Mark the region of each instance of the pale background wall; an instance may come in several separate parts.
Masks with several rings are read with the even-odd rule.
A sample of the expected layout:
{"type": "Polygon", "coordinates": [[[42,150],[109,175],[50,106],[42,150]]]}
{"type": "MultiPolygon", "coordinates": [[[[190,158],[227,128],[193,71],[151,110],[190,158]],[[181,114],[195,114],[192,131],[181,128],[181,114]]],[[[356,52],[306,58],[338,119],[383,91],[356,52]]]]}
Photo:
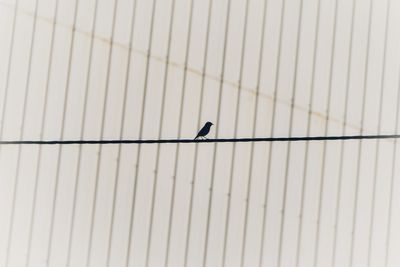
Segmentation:
{"type": "MultiPolygon", "coordinates": [[[[0,0],[0,136],[2,140],[113,139],[192,138],[206,120],[216,123],[209,137],[249,137],[397,133],[399,117],[400,0],[308,0],[0,0]]],[[[297,143],[195,144],[132,145],[0,146],[0,266],[223,266],[400,266],[400,180],[400,148],[393,140],[297,143]]]]}

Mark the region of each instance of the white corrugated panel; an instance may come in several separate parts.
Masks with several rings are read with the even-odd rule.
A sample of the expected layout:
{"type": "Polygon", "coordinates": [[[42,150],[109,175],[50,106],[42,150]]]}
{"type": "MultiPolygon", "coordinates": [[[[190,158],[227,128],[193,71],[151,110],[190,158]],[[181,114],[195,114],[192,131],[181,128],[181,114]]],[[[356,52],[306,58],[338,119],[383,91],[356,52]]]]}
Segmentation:
{"type": "MultiPolygon", "coordinates": [[[[193,138],[205,121],[212,121],[215,125],[208,137],[224,138],[245,137],[395,134],[399,129],[400,17],[400,1],[396,0],[268,0],[0,0],[0,140],[68,140],[193,138]]],[[[399,194],[400,190],[400,153],[396,140],[368,140],[339,141],[167,144],[0,145],[0,266],[278,266],[344,266],[363,267],[400,266],[399,194]]]]}

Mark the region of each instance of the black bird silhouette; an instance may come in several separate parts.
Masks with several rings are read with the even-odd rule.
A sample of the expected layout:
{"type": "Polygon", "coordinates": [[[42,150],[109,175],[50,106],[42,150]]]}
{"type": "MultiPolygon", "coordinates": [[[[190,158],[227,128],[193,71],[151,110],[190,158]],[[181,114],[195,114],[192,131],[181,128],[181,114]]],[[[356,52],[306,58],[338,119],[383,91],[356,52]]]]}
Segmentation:
{"type": "Polygon", "coordinates": [[[195,140],[200,137],[206,138],[205,136],[209,133],[210,129],[213,124],[214,123],[212,123],[208,121],[209,122],[206,122],[202,129],[199,131],[197,135],[194,139],[195,140]]]}

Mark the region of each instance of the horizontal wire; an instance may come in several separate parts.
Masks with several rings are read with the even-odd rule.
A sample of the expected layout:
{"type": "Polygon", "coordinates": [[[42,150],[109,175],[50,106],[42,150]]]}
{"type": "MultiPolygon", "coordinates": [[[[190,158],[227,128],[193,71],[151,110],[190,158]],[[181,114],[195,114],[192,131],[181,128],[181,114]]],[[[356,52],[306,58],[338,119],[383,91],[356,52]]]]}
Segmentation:
{"type": "Polygon", "coordinates": [[[125,139],[119,140],[64,140],[27,140],[17,141],[13,140],[7,141],[0,141],[0,145],[30,145],[34,144],[39,145],[56,145],[85,144],[143,144],[176,143],[222,143],[245,142],[285,142],[308,141],[322,141],[345,140],[374,139],[396,139],[400,138],[400,135],[394,134],[392,135],[358,135],[336,136],[310,136],[288,137],[270,137],[248,138],[229,138],[207,139],[162,139],[158,140],[154,139],[142,140],[125,139]]]}

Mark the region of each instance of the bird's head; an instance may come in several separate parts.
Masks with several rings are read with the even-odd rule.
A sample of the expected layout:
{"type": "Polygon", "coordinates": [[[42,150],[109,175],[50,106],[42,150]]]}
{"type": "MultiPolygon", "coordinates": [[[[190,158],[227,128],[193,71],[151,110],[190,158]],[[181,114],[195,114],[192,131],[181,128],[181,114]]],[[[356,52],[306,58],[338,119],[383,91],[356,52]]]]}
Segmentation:
{"type": "Polygon", "coordinates": [[[213,124],[214,126],[214,124],[208,121],[207,123],[206,121],[206,125],[209,127],[211,127],[213,124]]]}

